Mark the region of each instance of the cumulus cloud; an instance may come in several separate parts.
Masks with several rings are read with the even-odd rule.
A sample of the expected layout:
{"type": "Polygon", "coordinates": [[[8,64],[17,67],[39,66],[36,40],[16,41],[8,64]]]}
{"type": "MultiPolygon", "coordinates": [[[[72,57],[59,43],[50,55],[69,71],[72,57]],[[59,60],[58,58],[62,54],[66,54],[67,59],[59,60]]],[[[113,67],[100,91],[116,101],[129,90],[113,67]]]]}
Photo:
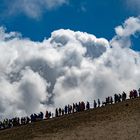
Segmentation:
{"type": "Polygon", "coordinates": [[[131,17],[129,18],[124,22],[123,26],[119,26],[115,28],[116,34],[117,35],[113,38],[111,42],[112,46],[116,46],[119,47],[117,46],[124,47],[130,47],[131,45],[131,36],[133,36],[140,32],[140,18],[131,17]]]}
{"type": "Polygon", "coordinates": [[[65,4],[68,4],[69,0],[24,0],[20,1],[22,0],[18,0],[8,1],[6,0],[5,4],[7,8],[8,9],[6,10],[10,12],[6,12],[10,15],[16,15],[20,13],[25,14],[25,15],[30,17],[33,18],[38,19],[43,13],[44,12],[47,10],[51,10],[55,8],[59,7],[65,4]]]}
{"type": "Polygon", "coordinates": [[[133,88],[138,88],[140,84],[139,78],[140,76],[140,54],[130,48],[130,45],[124,46],[124,38],[130,40],[131,35],[135,35],[135,33],[139,32],[139,18],[132,17],[125,21],[124,25],[116,27],[116,35],[110,42],[104,38],[97,38],[93,35],[83,32],[61,29],[53,32],[49,38],[41,42],[35,42],[24,38],[18,33],[14,32],[8,33],[1,26],[0,31],[0,92],[1,96],[0,105],[0,117],[7,117],[27,115],[34,112],[45,111],[45,109],[52,110],[56,107],[62,107],[67,104],[72,104],[73,102],[86,101],[94,102],[92,100],[99,98],[103,100],[106,96],[116,93],[120,93],[124,90],[127,92],[133,88]]]}

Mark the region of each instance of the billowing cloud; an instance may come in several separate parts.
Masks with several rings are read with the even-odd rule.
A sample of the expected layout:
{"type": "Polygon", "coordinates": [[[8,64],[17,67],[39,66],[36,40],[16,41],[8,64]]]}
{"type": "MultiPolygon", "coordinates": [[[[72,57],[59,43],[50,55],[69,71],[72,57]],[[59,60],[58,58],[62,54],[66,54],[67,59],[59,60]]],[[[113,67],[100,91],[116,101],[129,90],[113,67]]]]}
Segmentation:
{"type": "Polygon", "coordinates": [[[103,38],[97,38],[93,35],[87,33],[61,29],[56,31],[52,32],[51,37],[41,42],[35,42],[22,37],[19,33],[14,32],[8,33],[1,27],[0,30],[0,90],[1,97],[0,104],[0,117],[7,117],[27,115],[34,112],[45,111],[45,109],[53,109],[56,107],[62,107],[67,104],[72,104],[73,102],[86,101],[94,102],[92,101],[98,98],[103,99],[109,95],[114,95],[114,93],[121,93],[124,89],[127,93],[131,88],[138,88],[140,84],[139,76],[140,78],[140,54],[130,48],[130,45],[122,46],[129,40],[130,42],[130,37],[139,31],[139,18],[132,17],[125,21],[124,25],[116,27],[116,35],[110,42],[103,38]]]}
{"type": "Polygon", "coordinates": [[[140,32],[140,18],[131,17],[129,18],[124,22],[123,26],[119,26],[115,28],[116,34],[117,35],[113,38],[111,42],[112,46],[114,46],[119,47],[117,46],[124,47],[130,47],[131,45],[131,38],[132,34],[133,36],[140,32]]]}
{"type": "Polygon", "coordinates": [[[47,10],[51,10],[55,8],[59,7],[65,4],[68,4],[69,0],[21,0],[23,1],[19,0],[15,0],[9,1],[6,0],[5,2],[6,8],[7,6],[6,13],[7,14],[12,15],[16,15],[20,13],[25,14],[25,15],[30,17],[33,18],[38,19],[43,13],[44,12],[47,10]]]}

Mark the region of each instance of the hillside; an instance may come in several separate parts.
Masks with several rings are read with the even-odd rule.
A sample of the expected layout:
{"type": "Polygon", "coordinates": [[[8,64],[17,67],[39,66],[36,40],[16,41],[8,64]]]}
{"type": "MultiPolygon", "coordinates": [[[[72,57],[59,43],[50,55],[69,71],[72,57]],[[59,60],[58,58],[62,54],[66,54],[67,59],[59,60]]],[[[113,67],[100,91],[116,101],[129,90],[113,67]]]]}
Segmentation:
{"type": "Polygon", "coordinates": [[[126,101],[111,105],[106,105],[108,106],[104,107],[93,109],[86,111],[64,116],[61,117],[34,123],[19,127],[0,131],[0,140],[34,140],[89,140],[140,140],[140,98],[129,100],[126,101]]]}

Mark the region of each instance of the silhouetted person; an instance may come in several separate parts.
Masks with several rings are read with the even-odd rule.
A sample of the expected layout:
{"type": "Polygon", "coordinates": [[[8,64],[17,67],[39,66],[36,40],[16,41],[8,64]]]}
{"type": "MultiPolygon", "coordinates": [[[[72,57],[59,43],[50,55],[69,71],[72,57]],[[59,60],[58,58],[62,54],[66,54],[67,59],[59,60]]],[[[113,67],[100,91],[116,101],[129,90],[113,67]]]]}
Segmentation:
{"type": "Polygon", "coordinates": [[[114,102],[117,103],[118,102],[118,98],[119,98],[117,94],[115,94],[114,97],[114,102]]]}
{"type": "Polygon", "coordinates": [[[111,95],[110,98],[110,103],[113,104],[113,99],[111,95]]]}
{"type": "Polygon", "coordinates": [[[139,96],[140,98],[140,87],[138,90],[139,96]]]}
{"type": "Polygon", "coordinates": [[[55,112],[55,116],[58,117],[58,109],[56,108],[55,112]]]}
{"type": "Polygon", "coordinates": [[[126,96],[127,96],[125,92],[123,90],[122,97],[122,101],[125,101],[126,100],[126,96]]]}
{"type": "Polygon", "coordinates": [[[73,108],[72,106],[73,114],[76,110],[76,106],[73,102],[73,108]]]}
{"type": "Polygon", "coordinates": [[[59,116],[61,116],[61,108],[59,108],[59,116]]]}
{"type": "Polygon", "coordinates": [[[50,111],[48,114],[49,119],[50,117],[51,119],[52,114],[50,111]]]}
{"type": "Polygon", "coordinates": [[[130,91],[129,97],[130,97],[131,100],[134,96],[133,91],[130,91]]]}
{"type": "Polygon", "coordinates": [[[137,98],[138,97],[137,90],[133,90],[134,99],[135,98],[137,98]]]}
{"type": "Polygon", "coordinates": [[[100,107],[100,99],[98,99],[98,107],[100,107]]]}
{"type": "Polygon", "coordinates": [[[90,109],[90,105],[88,101],[87,100],[86,109],[89,110],[90,109]]]}
{"type": "Polygon", "coordinates": [[[68,112],[68,106],[66,104],[65,108],[64,112],[65,110],[65,114],[69,113],[68,112]]]}
{"type": "Polygon", "coordinates": [[[48,119],[49,118],[48,111],[46,111],[45,118],[48,119]]]}
{"type": "Polygon", "coordinates": [[[95,100],[94,101],[94,108],[98,107],[97,106],[97,104],[95,100]]]}
{"type": "Polygon", "coordinates": [[[43,120],[44,115],[43,112],[40,112],[39,116],[41,120],[42,118],[43,120]]]}
{"type": "Polygon", "coordinates": [[[62,117],[64,114],[64,109],[62,109],[62,117]]]}

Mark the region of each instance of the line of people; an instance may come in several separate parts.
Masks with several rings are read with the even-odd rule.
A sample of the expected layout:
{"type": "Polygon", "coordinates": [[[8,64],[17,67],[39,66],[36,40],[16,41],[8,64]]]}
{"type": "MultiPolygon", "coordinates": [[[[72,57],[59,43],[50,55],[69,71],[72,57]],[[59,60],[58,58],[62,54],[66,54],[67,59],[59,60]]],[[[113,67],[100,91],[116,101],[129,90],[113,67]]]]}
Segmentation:
{"type": "Polygon", "coordinates": [[[0,130],[1,130],[14,127],[22,125],[25,125],[33,122],[40,121],[44,119],[44,115],[43,112],[41,112],[37,114],[34,113],[33,115],[32,113],[30,117],[26,116],[28,117],[20,117],[22,118],[17,117],[10,119],[5,119],[2,121],[0,121],[0,130]]]}
{"type": "MultiPolygon", "coordinates": [[[[123,90],[123,93],[121,94],[114,94],[114,100],[112,96],[108,96],[105,100],[106,101],[102,101],[102,106],[99,98],[97,101],[95,99],[92,104],[93,104],[91,108],[91,104],[87,101],[86,103],[82,101],[83,102],[75,103],[71,104],[73,105],[65,105],[65,107],[63,108],[56,108],[55,110],[55,114],[48,111],[46,111],[45,115],[41,112],[37,114],[31,114],[30,117],[20,117],[22,118],[17,117],[10,119],[5,119],[2,121],[0,121],[0,130],[1,130],[18,126],[23,125],[24,125],[38,121],[40,121],[44,119],[49,119],[55,117],[57,117],[74,113],[79,112],[86,110],[88,110],[92,108],[95,108],[105,106],[109,104],[111,104],[121,102],[126,100],[127,99],[127,95],[123,90]]],[[[134,99],[135,98],[140,97],[140,89],[139,87],[138,91],[134,89],[130,91],[129,96],[130,99],[134,99]]]]}

